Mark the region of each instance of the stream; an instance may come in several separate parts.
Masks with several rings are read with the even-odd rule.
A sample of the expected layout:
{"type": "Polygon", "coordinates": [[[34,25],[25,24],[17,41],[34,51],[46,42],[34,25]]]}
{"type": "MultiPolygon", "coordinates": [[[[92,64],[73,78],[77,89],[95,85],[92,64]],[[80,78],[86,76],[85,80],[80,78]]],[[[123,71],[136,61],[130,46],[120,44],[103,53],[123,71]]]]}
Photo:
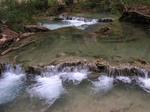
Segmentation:
{"type": "MultiPolygon", "coordinates": [[[[88,79],[88,75],[95,74],[86,68],[75,68],[73,69],[64,67],[62,71],[58,71],[56,67],[52,65],[45,71],[43,71],[39,74],[30,74],[26,73],[24,68],[17,64],[14,68],[12,65],[6,64],[5,69],[0,75],[0,112],[149,112],[150,108],[150,80],[148,71],[142,69],[144,74],[143,78],[140,76],[128,77],[132,74],[128,74],[129,76],[110,76],[106,74],[101,75],[95,80],[88,79]],[[27,76],[34,75],[29,79],[27,76]]],[[[12,62],[28,65],[48,64],[51,62],[59,60],[72,59],[80,58],[91,59],[103,58],[111,62],[127,62],[136,59],[142,59],[150,62],[150,31],[148,27],[141,28],[139,26],[128,23],[121,23],[117,21],[108,25],[113,25],[112,27],[115,34],[108,37],[92,37],[91,35],[96,30],[108,24],[109,23],[98,23],[98,19],[89,19],[85,20],[83,17],[77,18],[73,17],[71,20],[55,21],[56,22],[42,21],[40,24],[50,29],[51,31],[43,33],[38,33],[22,41],[24,42],[34,40],[33,44],[24,47],[10,53],[0,58],[0,62],[14,63],[12,62]]]]}
{"type": "Polygon", "coordinates": [[[28,65],[47,64],[52,61],[57,60],[59,59],[57,58],[62,58],[62,59],[70,57],[90,59],[88,58],[102,58],[107,60],[111,62],[115,61],[116,62],[127,62],[132,61],[135,59],[141,59],[150,62],[150,41],[149,28],[147,27],[141,28],[140,26],[131,24],[129,23],[121,23],[116,20],[115,19],[113,23],[95,23],[95,20],[90,20],[90,24],[89,26],[89,21],[84,21],[74,19],[76,20],[67,20],[60,22],[56,22],[42,21],[42,24],[47,26],[47,27],[51,29],[55,29],[48,32],[42,33],[38,33],[34,35],[27,39],[23,40],[24,44],[27,41],[34,41],[33,43],[29,45],[9,53],[9,54],[2,57],[0,59],[1,62],[6,62],[11,63],[15,60],[19,63],[24,63],[28,65]],[[93,32],[97,31],[97,29],[103,28],[103,26],[109,27],[114,31],[109,35],[104,35],[99,34],[98,37],[93,36],[93,32]],[[62,24],[68,25],[65,27],[62,24]],[[58,26],[57,28],[54,26],[58,26]]]}
{"type": "Polygon", "coordinates": [[[28,81],[26,77],[27,75],[19,65],[15,68],[8,64],[7,68],[2,75],[0,82],[3,86],[0,89],[0,111],[3,112],[70,112],[70,111],[74,112],[78,111],[89,112],[93,111],[96,112],[149,112],[150,106],[149,108],[150,98],[150,80],[145,73],[145,77],[136,77],[136,82],[132,83],[130,77],[119,76],[115,78],[116,77],[110,77],[106,75],[101,76],[96,80],[91,80],[87,79],[87,75],[90,73],[88,70],[84,69],[69,71],[62,71],[60,72],[55,69],[54,70],[54,66],[50,66],[48,70],[43,72],[39,75],[37,75],[28,81]],[[119,81],[119,84],[114,82],[119,81]]]}

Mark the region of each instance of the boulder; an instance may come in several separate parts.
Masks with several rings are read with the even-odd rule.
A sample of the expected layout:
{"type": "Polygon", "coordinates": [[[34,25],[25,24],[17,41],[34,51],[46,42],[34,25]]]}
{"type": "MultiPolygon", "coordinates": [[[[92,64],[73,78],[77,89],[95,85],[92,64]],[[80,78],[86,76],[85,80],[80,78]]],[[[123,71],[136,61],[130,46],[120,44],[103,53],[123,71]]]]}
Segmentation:
{"type": "Polygon", "coordinates": [[[123,13],[119,20],[122,21],[133,22],[131,23],[145,24],[150,25],[150,16],[149,15],[145,15],[139,12],[133,11],[127,11],[123,13]]]}
{"type": "Polygon", "coordinates": [[[150,6],[140,5],[132,5],[134,6],[130,6],[126,7],[126,11],[125,9],[122,15],[119,20],[121,21],[125,21],[134,23],[143,24],[149,25],[150,23],[150,6]]]}

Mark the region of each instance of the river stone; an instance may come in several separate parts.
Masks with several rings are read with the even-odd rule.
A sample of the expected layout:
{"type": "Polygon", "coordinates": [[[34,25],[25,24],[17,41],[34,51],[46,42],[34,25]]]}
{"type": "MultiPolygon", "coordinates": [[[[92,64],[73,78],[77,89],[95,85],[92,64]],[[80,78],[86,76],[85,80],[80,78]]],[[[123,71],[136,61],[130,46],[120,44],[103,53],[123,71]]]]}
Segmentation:
{"type": "Polygon", "coordinates": [[[113,19],[111,18],[102,18],[98,19],[98,22],[105,22],[103,23],[113,22],[113,19]]]}
{"type": "Polygon", "coordinates": [[[150,71],[148,71],[148,77],[150,77],[150,71]]]}
{"type": "Polygon", "coordinates": [[[108,66],[100,64],[96,64],[98,71],[99,72],[103,72],[107,73],[108,71],[108,66]]]}

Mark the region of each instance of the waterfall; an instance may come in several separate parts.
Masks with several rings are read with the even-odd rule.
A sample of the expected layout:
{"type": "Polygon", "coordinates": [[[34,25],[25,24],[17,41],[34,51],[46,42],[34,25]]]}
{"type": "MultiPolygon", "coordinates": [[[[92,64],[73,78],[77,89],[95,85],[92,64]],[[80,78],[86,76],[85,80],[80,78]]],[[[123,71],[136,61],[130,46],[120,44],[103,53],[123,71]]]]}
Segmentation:
{"type": "Polygon", "coordinates": [[[126,76],[117,76],[116,79],[117,81],[127,84],[131,84],[132,83],[132,79],[126,76]]]}
{"type": "Polygon", "coordinates": [[[145,77],[138,77],[137,82],[140,87],[145,91],[149,93],[150,93],[150,78],[148,76],[148,71],[147,71],[143,69],[142,68],[143,74],[144,72],[145,77]]]}
{"type": "Polygon", "coordinates": [[[67,16],[68,17],[62,16],[59,17],[63,20],[61,21],[50,23],[44,23],[43,26],[51,30],[54,30],[66,27],[74,27],[78,29],[84,30],[86,28],[90,25],[97,24],[98,22],[98,20],[96,19],[89,19],[81,17],[67,16]]]}
{"type": "Polygon", "coordinates": [[[92,83],[93,85],[92,90],[93,88],[94,92],[98,93],[99,92],[104,92],[105,93],[112,89],[113,87],[114,78],[106,76],[102,75],[104,76],[100,76],[97,81],[93,81],[92,83]]]}
{"type": "Polygon", "coordinates": [[[12,101],[18,96],[20,91],[23,87],[24,83],[23,79],[25,79],[25,75],[20,66],[18,65],[17,64],[16,68],[14,68],[10,65],[7,65],[6,67],[6,71],[5,69],[4,73],[2,73],[2,77],[0,79],[0,104],[4,104],[12,101]]]}
{"type": "Polygon", "coordinates": [[[41,100],[44,100],[47,104],[52,105],[65,91],[64,87],[63,89],[62,81],[58,75],[53,75],[55,76],[49,76],[45,77],[47,76],[44,77],[40,76],[36,77],[36,79],[37,83],[33,85],[31,89],[30,88],[28,92],[30,93],[31,97],[37,97],[41,100]]]}
{"type": "MultiPolygon", "coordinates": [[[[97,79],[91,80],[89,79],[89,75],[92,75],[90,70],[87,65],[77,65],[61,64],[63,65],[53,66],[48,66],[43,69],[43,71],[41,68],[41,74],[37,75],[33,75],[32,80],[35,80],[26,88],[27,92],[31,97],[32,98],[37,98],[43,101],[47,104],[50,105],[54,104],[57,99],[58,99],[67,92],[63,84],[67,84],[80,85],[80,83],[84,80],[88,80],[92,85],[92,90],[97,93],[99,92],[103,92],[105,93],[110,91],[114,86],[114,84],[119,84],[120,82],[124,84],[130,84],[132,87],[132,84],[136,84],[145,91],[149,93],[150,93],[150,84],[149,71],[144,69],[136,68],[135,74],[138,70],[139,74],[144,74],[144,78],[143,75],[133,75],[133,76],[127,73],[133,73],[135,72],[129,72],[130,69],[126,69],[125,72],[120,72],[124,69],[119,69],[119,76],[117,71],[116,73],[117,69],[113,70],[111,68],[111,73],[109,72],[111,75],[104,73],[103,74],[100,72],[97,79]],[[122,74],[125,73],[125,75],[122,74]],[[116,75],[114,74],[117,73],[116,75]]],[[[1,75],[0,82],[0,104],[5,104],[10,102],[14,100],[19,94],[23,88],[25,83],[26,77],[26,75],[22,69],[18,64],[14,67],[10,65],[6,65],[4,71],[1,75]]]]}
{"type": "Polygon", "coordinates": [[[28,90],[29,95],[30,93],[31,98],[34,97],[36,97],[40,99],[41,100],[46,101],[44,102],[50,105],[50,106],[55,103],[55,101],[61,97],[62,95],[66,93],[66,91],[64,87],[63,86],[63,82],[67,82],[69,81],[73,82],[74,85],[80,84],[81,81],[87,78],[87,71],[85,70],[81,70],[73,69],[75,70],[65,68],[61,71],[59,71],[57,67],[51,66],[47,67],[47,70],[41,73],[41,76],[36,76],[35,79],[36,83],[32,85],[31,86],[28,90]]]}

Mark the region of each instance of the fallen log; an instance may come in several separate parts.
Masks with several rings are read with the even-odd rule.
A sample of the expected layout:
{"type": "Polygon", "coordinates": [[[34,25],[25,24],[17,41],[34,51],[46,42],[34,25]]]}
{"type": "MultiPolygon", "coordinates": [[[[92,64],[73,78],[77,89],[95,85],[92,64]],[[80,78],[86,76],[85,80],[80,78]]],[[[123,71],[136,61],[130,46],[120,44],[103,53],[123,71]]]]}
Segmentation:
{"type": "Polygon", "coordinates": [[[32,42],[25,43],[17,47],[15,47],[9,48],[1,53],[2,56],[7,54],[8,53],[18,49],[26,46],[34,42],[35,41],[30,41],[32,42]]]}

